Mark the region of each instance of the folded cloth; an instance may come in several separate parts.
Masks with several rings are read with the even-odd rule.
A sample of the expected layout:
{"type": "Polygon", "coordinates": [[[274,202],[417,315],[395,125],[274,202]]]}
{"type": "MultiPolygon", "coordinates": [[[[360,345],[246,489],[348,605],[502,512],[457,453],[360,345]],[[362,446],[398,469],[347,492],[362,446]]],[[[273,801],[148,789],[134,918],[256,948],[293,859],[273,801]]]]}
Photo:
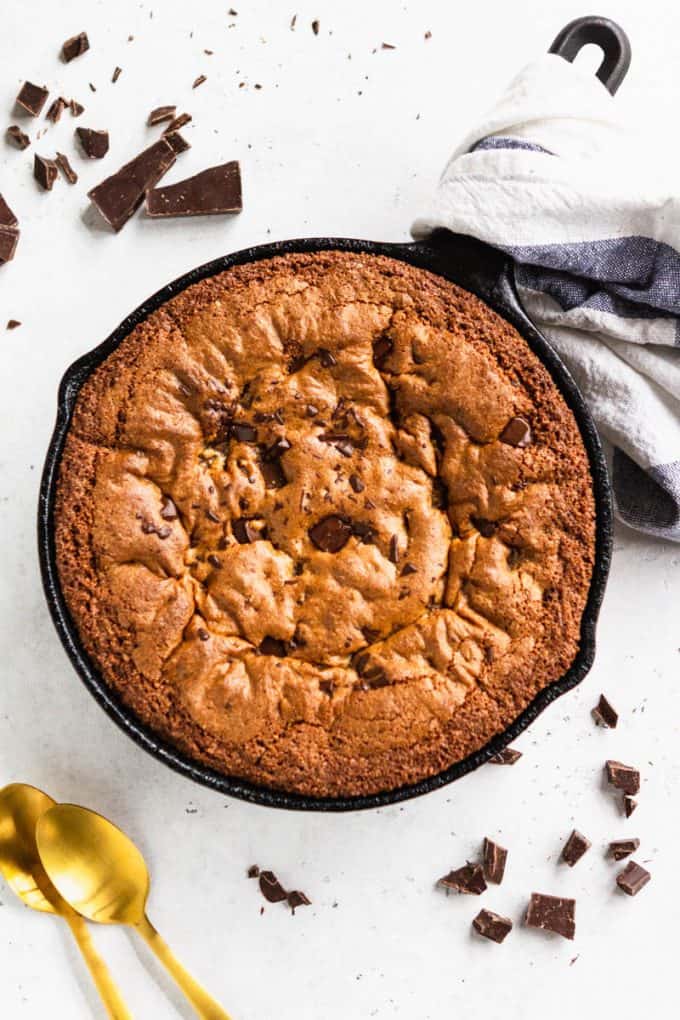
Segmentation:
{"type": "Polygon", "coordinates": [[[549,54],[522,71],[486,118],[464,139],[445,168],[429,211],[412,226],[413,235],[418,239],[441,227],[478,238],[509,254],[514,261],[516,286],[527,313],[566,363],[590,408],[602,436],[613,445],[612,472],[615,511],[632,528],[680,542],[680,205],[676,166],[668,166],[622,128],[613,98],[595,76],[587,74],[558,56],[549,54]]]}

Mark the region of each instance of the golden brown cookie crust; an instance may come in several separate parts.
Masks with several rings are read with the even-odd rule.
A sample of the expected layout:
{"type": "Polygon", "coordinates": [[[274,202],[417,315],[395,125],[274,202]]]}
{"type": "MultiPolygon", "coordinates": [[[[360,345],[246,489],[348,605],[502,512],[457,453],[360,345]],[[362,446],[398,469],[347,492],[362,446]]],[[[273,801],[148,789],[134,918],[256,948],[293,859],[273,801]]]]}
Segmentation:
{"type": "Polygon", "coordinates": [[[366,794],[416,782],[462,759],[509,725],[540,690],[563,674],[574,659],[594,558],[594,504],[587,458],[575,420],[548,374],[515,329],[472,295],[432,274],[384,257],[335,252],[285,256],[238,267],[190,287],[140,324],[87,380],[79,396],[61,462],[56,511],[57,556],[63,592],[83,643],[106,680],[141,720],[192,758],[227,774],[276,788],[317,796],[366,794]]]}

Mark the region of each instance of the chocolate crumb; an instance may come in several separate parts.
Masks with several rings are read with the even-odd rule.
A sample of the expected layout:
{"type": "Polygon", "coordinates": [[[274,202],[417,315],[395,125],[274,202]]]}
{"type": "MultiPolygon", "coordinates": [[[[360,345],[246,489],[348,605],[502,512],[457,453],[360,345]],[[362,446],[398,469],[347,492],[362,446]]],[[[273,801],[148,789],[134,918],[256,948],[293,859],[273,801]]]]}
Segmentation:
{"type": "Polygon", "coordinates": [[[392,50],[396,49],[396,46],[392,44],[386,42],[382,42],[381,47],[381,49],[386,50],[392,50]]]}
{"type": "Polygon", "coordinates": [[[512,929],[513,925],[510,919],[487,909],[482,909],[472,921],[472,927],[482,936],[499,944],[503,942],[506,937],[512,929]]]}
{"type": "Polygon", "coordinates": [[[112,83],[116,83],[118,80],[122,72],[122,68],[116,66],[112,74],[112,83]]]}
{"type": "Polygon", "coordinates": [[[21,321],[15,319],[11,319],[7,321],[6,330],[14,330],[22,325],[21,321]]]}
{"type": "Polygon", "coordinates": [[[572,941],[575,934],[575,900],[536,893],[532,893],[526,915],[526,922],[527,926],[556,933],[572,941]]]}
{"type": "Polygon", "coordinates": [[[192,89],[195,89],[205,82],[207,80],[207,76],[200,74],[194,81],[192,85],[192,89]]]}
{"type": "Polygon", "coordinates": [[[320,24],[320,20],[316,19],[312,21],[311,26],[312,30],[315,35],[319,35],[320,24]]]}
{"type": "Polygon", "coordinates": [[[601,693],[597,706],[592,709],[592,715],[597,725],[612,729],[616,728],[618,720],[618,714],[602,693],[601,693]]]}
{"type": "Polygon", "coordinates": [[[251,865],[247,871],[247,877],[251,879],[254,878],[258,878],[260,874],[259,866],[255,865],[251,865]]]}
{"type": "Polygon", "coordinates": [[[485,877],[487,881],[496,884],[501,884],[503,879],[507,860],[508,851],[504,848],[491,840],[485,837],[483,845],[483,860],[482,864],[485,877]]]}
{"type": "Polygon", "coordinates": [[[153,187],[162,176],[173,164],[176,158],[174,151],[167,141],[161,138],[116,172],[90,191],[88,195],[93,203],[116,232],[122,228],[143,201],[146,191],[153,187]]]}
{"type": "Polygon", "coordinates": [[[498,765],[514,765],[522,756],[522,752],[512,748],[507,747],[489,759],[490,763],[498,765]]]}
{"type": "Polygon", "coordinates": [[[630,861],[616,879],[616,883],[623,892],[630,896],[634,896],[651,880],[651,875],[645,868],[633,861],[630,861]]]}
{"type": "Polygon", "coordinates": [[[633,767],[614,760],[607,760],[605,766],[608,783],[618,789],[629,795],[634,795],[638,793],[640,786],[640,774],[638,770],[633,767]]]}
{"type": "Polygon", "coordinates": [[[83,54],[90,48],[89,44],[89,40],[86,32],[80,32],[80,33],[66,40],[62,46],[62,55],[64,62],[68,63],[79,56],[83,54]]]}
{"type": "Polygon", "coordinates": [[[640,842],[639,838],[629,838],[610,842],[608,848],[608,855],[619,861],[629,856],[639,848],[640,842]]]}
{"type": "Polygon", "coordinates": [[[587,851],[591,846],[590,841],[577,830],[573,830],[562,850],[562,858],[571,868],[575,865],[587,851]]]}
{"type": "Polygon", "coordinates": [[[91,90],[94,94],[97,90],[94,84],[90,82],[89,85],[90,90],[91,90]]]}
{"type": "Polygon", "coordinates": [[[458,869],[453,870],[438,880],[437,884],[448,890],[453,890],[463,894],[479,895],[486,890],[487,886],[484,876],[482,865],[469,863],[458,869]]]}
{"type": "Polygon", "coordinates": [[[294,915],[296,907],[304,905],[310,905],[311,902],[304,892],[298,890],[294,890],[288,893],[287,901],[294,915]]]}
{"type": "Polygon", "coordinates": [[[51,191],[54,183],[58,175],[58,168],[55,161],[42,157],[37,154],[34,157],[34,177],[39,184],[44,190],[51,191]]]}
{"type": "Polygon", "coordinates": [[[75,132],[84,153],[88,158],[95,159],[103,158],[107,153],[109,149],[109,133],[105,130],[98,130],[81,127],[76,127],[75,132]]]}
{"type": "Polygon", "coordinates": [[[57,152],[55,161],[62,174],[69,184],[74,185],[78,180],[78,175],[73,169],[67,156],[63,153],[57,152]]]}
{"type": "Polygon", "coordinates": [[[30,137],[17,125],[12,125],[7,128],[6,134],[8,139],[14,146],[20,150],[25,150],[30,144],[30,137]]]}
{"type": "Polygon", "coordinates": [[[208,631],[203,628],[199,628],[197,631],[197,636],[202,642],[206,642],[210,639],[210,635],[208,631]]]}
{"type": "Polygon", "coordinates": [[[25,81],[16,98],[16,103],[31,116],[36,117],[41,113],[49,94],[48,88],[37,86],[29,81],[25,81]]]}

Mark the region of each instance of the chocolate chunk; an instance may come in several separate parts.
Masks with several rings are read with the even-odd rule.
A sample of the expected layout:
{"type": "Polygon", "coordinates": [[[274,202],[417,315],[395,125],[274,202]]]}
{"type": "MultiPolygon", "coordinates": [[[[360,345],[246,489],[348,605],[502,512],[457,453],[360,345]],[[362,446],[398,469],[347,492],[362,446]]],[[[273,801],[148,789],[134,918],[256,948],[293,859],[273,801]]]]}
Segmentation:
{"type": "Polygon", "coordinates": [[[308,404],[306,408],[306,413],[308,417],[315,417],[319,412],[319,408],[312,404],[308,404]]]}
{"type": "Polygon", "coordinates": [[[280,657],[285,657],[287,653],[287,649],[285,641],[269,636],[265,636],[259,646],[260,653],[266,655],[280,657]]]}
{"type": "Polygon", "coordinates": [[[498,765],[513,765],[522,757],[522,753],[515,749],[507,747],[489,759],[490,763],[498,765]]]}
{"type": "Polygon", "coordinates": [[[233,438],[239,442],[248,443],[257,443],[257,430],[251,425],[244,423],[236,423],[232,425],[231,432],[233,438]]]}
{"type": "Polygon", "coordinates": [[[401,571],[401,577],[408,576],[417,572],[417,568],[411,563],[407,562],[403,567],[401,571]]]}
{"type": "Polygon", "coordinates": [[[363,482],[358,475],[352,473],[349,477],[349,483],[351,487],[355,493],[360,493],[364,491],[365,487],[363,482]]]}
{"type": "Polygon", "coordinates": [[[44,190],[51,191],[58,176],[58,167],[55,161],[40,156],[36,154],[34,157],[34,176],[36,180],[44,190]]]}
{"type": "Polygon", "coordinates": [[[472,926],[480,935],[497,943],[502,943],[513,927],[512,921],[508,918],[493,912],[487,909],[482,909],[472,921],[472,926]]]}
{"type": "Polygon", "coordinates": [[[523,417],[513,417],[505,426],[499,437],[500,441],[508,445],[519,447],[527,447],[532,441],[532,435],[529,423],[523,417]]]}
{"type": "Polygon", "coordinates": [[[389,546],[389,558],[391,562],[395,564],[398,563],[399,555],[399,549],[398,536],[395,534],[393,534],[390,539],[389,546]]]}
{"type": "Polygon", "coordinates": [[[0,265],[10,261],[14,256],[20,234],[17,218],[0,194],[0,265]]]}
{"type": "Polygon", "coordinates": [[[260,873],[260,869],[257,865],[253,865],[248,868],[247,875],[248,878],[255,878],[259,877],[260,873]]]}
{"type": "Polygon", "coordinates": [[[86,32],[82,32],[77,35],[70,38],[65,41],[62,46],[62,56],[64,61],[68,63],[79,56],[83,54],[90,48],[88,37],[86,32]]]}
{"type": "Polygon", "coordinates": [[[639,792],[640,784],[640,774],[638,770],[631,766],[625,765],[620,762],[613,760],[607,760],[605,765],[608,783],[618,789],[622,790],[625,794],[634,795],[639,792]]]}
{"type": "Polygon", "coordinates": [[[636,809],[638,805],[638,803],[633,797],[628,795],[624,795],[623,800],[623,809],[626,817],[630,817],[636,809]]]}
{"type": "Polygon", "coordinates": [[[317,548],[324,552],[337,553],[346,545],[352,533],[352,526],[348,521],[336,515],[329,515],[318,522],[308,530],[309,537],[317,548]]]}
{"type": "Polygon", "coordinates": [[[36,117],[41,113],[49,94],[47,87],[40,87],[30,82],[26,81],[23,85],[16,98],[16,103],[28,113],[32,116],[36,117]]]}
{"type": "Polygon", "coordinates": [[[291,448],[291,443],[284,437],[278,437],[268,446],[263,451],[262,456],[264,461],[273,461],[277,460],[286,452],[291,448]]]}
{"type": "Polygon", "coordinates": [[[483,859],[482,864],[485,877],[487,881],[496,884],[501,884],[503,878],[506,865],[508,850],[487,838],[485,838],[483,845],[483,859]]]}
{"type": "Polygon", "coordinates": [[[57,152],[55,161],[62,174],[69,184],[75,184],[78,180],[78,175],[73,169],[67,156],[63,153],[57,152]]]}
{"type": "Polygon", "coordinates": [[[88,195],[102,215],[115,231],[119,231],[142,203],[146,191],[153,186],[174,163],[176,158],[174,151],[166,140],[162,138],[146,149],[114,174],[90,191],[88,195]]]}
{"type": "Polygon", "coordinates": [[[176,506],[172,499],[168,496],[164,496],[162,502],[160,513],[161,517],[166,520],[173,520],[177,518],[178,514],[176,506]]]}
{"type": "Polygon", "coordinates": [[[562,850],[562,858],[571,868],[575,865],[591,846],[591,842],[577,830],[573,830],[562,850]]]}
{"type": "Polygon", "coordinates": [[[323,433],[318,436],[319,441],[332,445],[345,457],[350,457],[354,452],[354,445],[349,435],[341,433],[323,433]]]}
{"type": "Polygon", "coordinates": [[[209,554],[206,559],[208,563],[216,569],[221,569],[222,563],[218,556],[214,554],[209,554]]]}
{"type": "Polygon", "coordinates": [[[192,85],[192,89],[195,89],[205,82],[208,78],[202,74],[197,77],[194,81],[192,85]]]}
{"type": "Polygon", "coordinates": [[[482,518],[471,516],[470,518],[470,522],[483,537],[488,538],[492,537],[496,533],[498,526],[497,522],[482,518]]]}
{"type": "Polygon", "coordinates": [[[7,130],[6,135],[9,141],[17,148],[21,150],[26,149],[30,144],[30,138],[26,133],[22,131],[20,127],[16,125],[11,125],[7,130]]]}
{"type": "Polygon", "coordinates": [[[259,876],[259,884],[261,892],[267,901],[271,903],[281,902],[287,899],[287,893],[282,886],[275,874],[271,871],[262,871],[259,876]]]}
{"type": "Polygon", "coordinates": [[[112,83],[116,83],[118,80],[122,72],[122,68],[115,66],[112,76],[112,83]]]}
{"type": "Polygon", "coordinates": [[[178,155],[192,147],[178,131],[165,132],[163,136],[171,146],[174,152],[178,155]]]}
{"type": "Polygon", "coordinates": [[[197,636],[202,642],[206,642],[210,639],[210,635],[208,631],[203,628],[199,628],[197,631],[197,636]]]}
{"type": "MultiPolygon", "coordinates": [[[[369,544],[373,542],[375,538],[375,533],[373,527],[368,523],[360,521],[354,521],[351,526],[353,534],[360,538],[364,544],[369,544]]],[[[366,500],[367,508],[370,501],[366,500]]],[[[370,508],[374,508],[372,504],[370,508]]]]}
{"type": "Polygon", "coordinates": [[[172,121],[176,115],[176,105],[164,105],[153,109],[148,116],[147,121],[147,126],[153,126],[168,121],[172,121]]]}
{"type": "Polygon", "coordinates": [[[374,363],[377,367],[381,367],[384,362],[393,350],[393,344],[392,340],[385,336],[381,336],[373,346],[373,359],[374,363]]]}
{"type": "Polygon", "coordinates": [[[609,842],[608,855],[619,861],[629,856],[639,848],[640,842],[639,838],[632,838],[609,842]]]}
{"type": "Polygon", "coordinates": [[[645,868],[633,861],[630,861],[616,879],[617,884],[626,895],[634,896],[650,881],[651,875],[645,868]]]}
{"type": "Polygon", "coordinates": [[[303,905],[310,905],[311,902],[305,893],[298,890],[294,890],[288,893],[287,900],[288,904],[291,908],[294,914],[296,908],[303,905]]]}
{"type": "Polygon", "coordinates": [[[618,714],[608,701],[602,693],[597,706],[591,711],[596,724],[608,728],[616,728],[618,720],[618,714]]]}
{"type": "Polygon", "coordinates": [[[453,890],[463,894],[470,894],[479,895],[486,890],[487,886],[484,876],[482,865],[476,863],[472,864],[468,862],[465,866],[451,871],[446,875],[438,880],[437,884],[449,890],[453,890]]]}
{"type": "Polygon", "coordinates": [[[312,30],[315,35],[319,34],[320,25],[320,21],[318,19],[314,19],[311,24],[312,30]]]}
{"type": "Polygon", "coordinates": [[[263,460],[260,466],[260,469],[267,489],[278,489],[284,487],[288,481],[280,461],[275,459],[263,460]]]}
{"type": "Polygon", "coordinates": [[[96,159],[103,158],[107,153],[109,149],[109,135],[107,130],[97,130],[81,127],[77,127],[75,132],[82,147],[84,154],[89,158],[96,159]]]}
{"type": "Polygon", "coordinates": [[[322,367],[327,368],[333,367],[337,364],[337,360],[333,354],[326,348],[319,348],[317,353],[322,367]]]}
{"type": "Polygon", "coordinates": [[[17,218],[0,193],[0,228],[4,228],[10,230],[18,230],[18,222],[17,218]]]}
{"type": "Polygon", "coordinates": [[[532,893],[526,916],[526,925],[543,930],[554,932],[570,940],[574,939],[575,931],[575,900],[536,893],[532,893]]]}
{"type": "Polygon", "coordinates": [[[242,198],[240,169],[238,161],[231,161],[220,166],[212,167],[178,183],[149,191],[146,197],[146,213],[153,218],[222,214],[240,212],[242,208],[242,198]]]}
{"type": "Polygon", "coordinates": [[[60,120],[62,113],[66,107],[67,103],[63,97],[59,97],[53,101],[46,114],[46,118],[55,124],[60,120]]]}
{"type": "Polygon", "coordinates": [[[192,121],[192,116],[186,112],[172,119],[162,134],[166,135],[179,129],[192,121]]]}
{"type": "Polygon", "coordinates": [[[240,544],[246,544],[254,542],[260,538],[264,537],[264,533],[258,529],[254,522],[250,519],[244,518],[238,518],[232,521],[232,529],[234,536],[240,544]]]}
{"type": "Polygon", "coordinates": [[[75,100],[71,98],[69,105],[72,116],[77,117],[81,115],[84,111],[84,106],[75,100]]]}
{"type": "Polygon", "coordinates": [[[21,326],[22,323],[18,320],[14,319],[10,319],[7,323],[6,328],[8,330],[13,330],[21,326]]]}

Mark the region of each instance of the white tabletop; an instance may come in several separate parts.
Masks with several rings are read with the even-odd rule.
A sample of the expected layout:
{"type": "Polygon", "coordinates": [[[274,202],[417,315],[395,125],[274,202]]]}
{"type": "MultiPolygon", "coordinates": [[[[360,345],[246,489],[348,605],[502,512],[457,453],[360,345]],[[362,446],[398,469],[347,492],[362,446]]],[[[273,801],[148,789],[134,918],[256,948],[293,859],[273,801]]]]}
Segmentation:
{"type": "MultiPolygon", "coordinates": [[[[281,813],[226,799],[172,773],[137,748],[110,722],[75,676],[50,622],[41,591],[35,541],[35,508],[42,461],[54,419],[57,382],[68,363],[103,339],[143,298],[188,269],[223,253],[269,240],[308,235],[341,235],[402,240],[457,138],[522,64],[546,48],[559,28],[583,9],[565,0],[479,3],[233,0],[239,16],[228,17],[226,1],[3,0],[0,99],[8,124],[13,97],[26,77],[87,106],[79,122],[66,115],[25,153],[0,146],[0,190],[22,220],[18,258],[0,271],[0,320],[21,319],[20,329],[0,333],[2,373],[0,572],[0,783],[21,779],[102,811],[127,829],[147,855],[154,876],[149,914],[185,962],[240,1020],[358,1020],[399,1017],[427,1020],[610,1016],[624,1020],[677,997],[679,665],[680,549],[619,530],[599,634],[598,661],[584,684],[552,706],[517,743],[525,757],[513,768],[488,767],[436,794],[386,810],[337,816],[281,813]],[[185,134],[192,144],[169,180],[234,157],[243,163],[245,209],[239,217],[152,223],[138,215],[117,237],[91,223],[85,191],[156,136],[144,123],[150,108],[171,102],[195,115],[185,134]],[[577,897],[577,935],[573,944],[517,925],[502,947],[470,935],[470,920],[483,905],[519,920],[532,890],[577,897]],[[111,155],[101,164],[73,156],[81,182],[40,194],[31,176],[32,153],[72,152],[75,123],[111,131],[111,155]],[[484,835],[510,848],[506,882],[481,897],[446,897],[432,887],[437,877],[477,854],[484,835]],[[617,893],[605,844],[621,836],[638,836],[654,879],[634,900],[617,893]],[[601,783],[602,764],[609,756],[640,766],[643,779],[639,811],[626,821],[601,783]],[[283,905],[266,906],[245,868],[254,863],[274,869],[286,884],[304,889],[314,902],[293,916],[283,905]],[[573,870],[557,863],[561,846],[574,825],[592,840],[593,848],[573,870]],[[603,690],[622,715],[617,731],[596,730],[589,712],[603,690]],[[62,39],[85,28],[93,49],[67,66],[56,59],[62,39]],[[201,72],[209,79],[194,92],[190,85],[201,72]]],[[[100,1020],[105,1017],[63,924],[23,909],[0,881],[0,1016],[100,1020]]],[[[619,101],[663,135],[677,114],[679,8],[663,0],[596,4],[623,24],[632,38],[634,60],[619,101]]],[[[95,933],[136,1018],[190,1017],[141,946],[123,930],[98,928],[95,933]]]]}

